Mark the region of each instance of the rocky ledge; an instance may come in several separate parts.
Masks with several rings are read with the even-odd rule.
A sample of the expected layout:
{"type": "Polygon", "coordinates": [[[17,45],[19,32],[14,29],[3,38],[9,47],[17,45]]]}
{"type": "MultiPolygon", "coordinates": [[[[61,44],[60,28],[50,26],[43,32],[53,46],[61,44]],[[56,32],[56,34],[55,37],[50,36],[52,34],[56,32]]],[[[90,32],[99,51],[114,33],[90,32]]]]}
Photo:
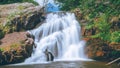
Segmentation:
{"type": "Polygon", "coordinates": [[[0,5],[0,65],[10,64],[15,63],[23,62],[26,58],[30,57],[33,49],[34,41],[33,37],[27,32],[25,31],[33,29],[44,20],[44,8],[40,7],[41,6],[36,6],[31,3],[16,3],[12,4],[0,5]]]}
{"type": "Polygon", "coordinates": [[[30,57],[33,49],[34,42],[32,36],[31,36],[26,32],[13,32],[15,33],[6,34],[4,38],[2,40],[1,38],[0,45],[0,65],[7,64],[15,63],[22,62],[27,58],[30,57]]]}
{"type": "MultiPolygon", "coordinates": [[[[108,43],[98,38],[91,38],[87,41],[86,52],[89,58],[96,59],[94,60],[104,61],[109,62],[107,61],[112,61],[120,57],[120,44],[118,43],[119,44],[113,43],[108,43]]],[[[118,62],[120,62],[119,60],[118,62]]]]}
{"type": "Polygon", "coordinates": [[[44,8],[40,7],[41,6],[36,6],[31,3],[14,3],[16,4],[1,5],[0,6],[0,30],[4,31],[4,32],[8,33],[16,31],[20,31],[33,29],[33,28],[45,18],[43,16],[44,12],[44,8]],[[7,29],[2,29],[5,28],[7,29]]]}

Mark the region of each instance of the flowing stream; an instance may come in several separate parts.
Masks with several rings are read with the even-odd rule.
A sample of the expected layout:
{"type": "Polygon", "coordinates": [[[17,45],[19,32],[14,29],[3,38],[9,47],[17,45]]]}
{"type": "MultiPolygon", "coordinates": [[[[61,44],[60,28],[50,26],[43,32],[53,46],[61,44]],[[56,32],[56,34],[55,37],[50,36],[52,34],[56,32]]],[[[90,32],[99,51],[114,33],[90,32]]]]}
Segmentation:
{"type": "Polygon", "coordinates": [[[54,58],[54,60],[80,60],[78,59],[82,60],[86,60],[87,58],[84,53],[84,49],[85,43],[82,39],[81,41],[80,26],[73,13],[63,12],[58,12],[54,13],[50,13],[46,16],[46,20],[44,24],[43,24],[37,28],[33,30],[29,31],[35,38],[34,43],[35,41],[36,47],[33,52],[32,56],[25,61],[26,63],[35,62],[46,62],[46,58],[47,58],[45,54],[45,51],[46,49],[53,54],[54,58]]]}
{"type": "MultiPolygon", "coordinates": [[[[85,43],[82,39],[81,41],[81,33],[80,29],[81,31],[80,25],[76,19],[74,13],[64,12],[53,12],[51,13],[50,13],[46,15],[46,19],[44,23],[44,24],[41,25],[37,28],[33,30],[30,30],[29,33],[33,35],[35,37],[34,41],[36,46],[36,48],[34,48],[34,52],[33,52],[31,57],[27,59],[26,59],[25,63],[40,63],[47,62],[47,58],[52,59],[50,56],[46,56],[46,50],[51,53],[54,57],[54,61],[60,60],[58,61],[69,60],[87,60],[87,58],[84,53],[84,49],[85,43]]],[[[36,0],[40,5],[43,4],[43,7],[46,2],[50,8],[49,4],[51,4],[51,5],[53,8],[53,11],[57,11],[54,8],[56,8],[53,0],[47,0],[49,1],[44,0],[40,1],[41,0],[36,0]]],[[[48,11],[50,11],[49,8],[48,11]]]]}

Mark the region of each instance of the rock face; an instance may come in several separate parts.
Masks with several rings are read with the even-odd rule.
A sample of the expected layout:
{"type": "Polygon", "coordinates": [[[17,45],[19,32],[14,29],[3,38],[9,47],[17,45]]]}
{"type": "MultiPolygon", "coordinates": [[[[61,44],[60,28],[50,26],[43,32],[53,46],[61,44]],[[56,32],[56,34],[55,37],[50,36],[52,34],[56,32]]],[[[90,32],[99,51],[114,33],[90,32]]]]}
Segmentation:
{"type": "Polygon", "coordinates": [[[6,27],[4,26],[8,27],[9,31],[8,29],[8,33],[11,32],[24,30],[28,30],[32,29],[39,23],[44,19],[43,14],[44,10],[42,9],[45,9],[39,6],[35,6],[31,3],[14,3],[16,4],[1,5],[0,6],[0,25],[4,27],[6,27]]]}
{"type": "Polygon", "coordinates": [[[44,19],[44,11],[42,7],[33,5],[32,3],[16,3],[14,4],[0,5],[0,65],[16,63],[23,62],[26,58],[30,57],[34,46],[34,37],[32,36],[27,32],[24,31],[29,30],[30,30],[36,27],[36,25],[40,23],[41,25],[41,23],[44,19]]]}
{"type": "Polygon", "coordinates": [[[41,22],[43,18],[42,13],[43,15],[43,9],[40,8],[42,7],[37,6],[35,7],[31,7],[27,9],[26,8],[23,12],[22,11],[23,15],[15,17],[15,19],[14,17],[12,21],[11,19],[11,23],[15,25],[16,27],[17,32],[18,31],[22,29],[28,30],[33,29],[39,22],[40,24],[40,20],[41,22]]]}
{"type": "Polygon", "coordinates": [[[31,56],[31,55],[33,48],[34,42],[32,38],[32,36],[28,36],[27,34],[29,33],[26,32],[13,32],[15,33],[6,34],[4,38],[2,40],[1,38],[0,51],[0,65],[7,64],[15,63],[22,62],[27,58],[30,56],[31,56]]]}
{"type": "Polygon", "coordinates": [[[102,40],[99,38],[92,38],[91,36],[95,35],[96,31],[97,33],[96,29],[88,29],[90,30],[86,29],[84,28],[86,27],[82,26],[82,35],[85,37],[82,39],[86,40],[87,44],[85,49],[86,53],[90,59],[91,58],[99,61],[111,61],[115,59],[120,57],[120,43],[113,43],[106,41],[102,40]]]}
{"type": "Polygon", "coordinates": [[[103,61],[111,61],[115,59],[120,57],[120,53],[119,48],[120,50],[120,44],[109,44],[109,43],[102,41],[104,40],[99,39],[95,38],[97,39],[89,39],[87,42],[88,45],[86,47],[86,51],[89,58],[92,58],[96,60],[103,61]]]}

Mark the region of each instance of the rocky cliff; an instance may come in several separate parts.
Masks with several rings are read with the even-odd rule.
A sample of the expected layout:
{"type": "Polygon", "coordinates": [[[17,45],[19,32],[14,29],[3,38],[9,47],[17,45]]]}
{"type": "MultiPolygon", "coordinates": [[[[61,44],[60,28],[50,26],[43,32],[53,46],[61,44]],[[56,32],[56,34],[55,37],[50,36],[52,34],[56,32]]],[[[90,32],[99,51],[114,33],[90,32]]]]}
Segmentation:
{"type": "MultiPolygon", "coordinates": [[[[89,26],[89,28],[87,27],[86,29],[86,27],[89,23],[90,21],[85,19],[85,14],[84,16],[78,7],[77,9],[76,9],[73,11],[75,14],[81,25],[83,40],[85,40],[87,43],[85,50],[87,55],[88,55],[88,57],[96,60],[103,61],[111,61],[115,59],[120,57],[120,42],[113,41],[117,36],[118,38],[119,36],[117,33],[118,30],[120,30],[119,23],[120,25],[120,18],[116,17],[110,17],[112,18],[108,21],[110,22],[109,25],[108,25],[104,28],[102,29],[106,30],[108,28],[106,27],[110,26],[108,30],[109,31],[106,31],[107,33],[101,37],[96,37],[100,32],[98,28],[99,27],[95,27],[89,26]],[[109,36],[109,33],[111,33],[110,35],[113,36],[111,35],[115,30],[116,32],[113,38],[110,38],[109,40],[105,40],[101,38],[108,36],[106,35],[108,34],[109,36]],[[112,41],[108,41],[111,40],[112,40],[112,41]]],[[[99,25],[99,22],[97,23],[95,23],[95,25],[99,25]]],[[[95,19],[95,21],[99,21],[99,20],[100,19],[95,19]]],[[[104,27],[104,24],[106,23],[103,23],[102,27],[104,27]]],[[[105,18],[101,19],[104,20],[104,19],[105,18]]]]}
{"type": "Polygon", "coordinates": [[[34,41],[33,43],[34,39],[33,36],[32,36],[27,32],[25,31],[33,29],[44,20],[44,8],[40,7],[41,6],[36,6],[31,3],[13,3],[15,4],[0,5],[0,65],[6,64],[17,63],[22,62],[31,55],[33,49],[34,41]]]}

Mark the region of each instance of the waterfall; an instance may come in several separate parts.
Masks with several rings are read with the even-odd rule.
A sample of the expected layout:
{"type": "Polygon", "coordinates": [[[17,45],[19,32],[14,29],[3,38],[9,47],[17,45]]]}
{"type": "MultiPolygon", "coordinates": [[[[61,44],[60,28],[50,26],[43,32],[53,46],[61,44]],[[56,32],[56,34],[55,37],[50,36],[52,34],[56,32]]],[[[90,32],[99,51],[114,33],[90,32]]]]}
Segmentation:
{"type": "Polygon", "coordinates": [[[34,49],[34,50],[31,57],[25,60],[27,61],[24,62],[28,63],[33,62],[46,62],[46,58],[45,51],[46,49],[53,54],[54,58],[54,60],[76,60],[80,59],[82,60],[87,58],[84,53],[84,49],[85,43],[82,39],[81,41],[81,31],[80,31],[81,29],[79,24],[75,17],[74,13],[62,12],[57,12],[55,13],[51,13],[47,14],[45,23],[40,26],[37,28],[33,30],[30,30],[29,33],[30,33],[35,37],[34,41],[37,47],[35,48],[34,49]]]}

